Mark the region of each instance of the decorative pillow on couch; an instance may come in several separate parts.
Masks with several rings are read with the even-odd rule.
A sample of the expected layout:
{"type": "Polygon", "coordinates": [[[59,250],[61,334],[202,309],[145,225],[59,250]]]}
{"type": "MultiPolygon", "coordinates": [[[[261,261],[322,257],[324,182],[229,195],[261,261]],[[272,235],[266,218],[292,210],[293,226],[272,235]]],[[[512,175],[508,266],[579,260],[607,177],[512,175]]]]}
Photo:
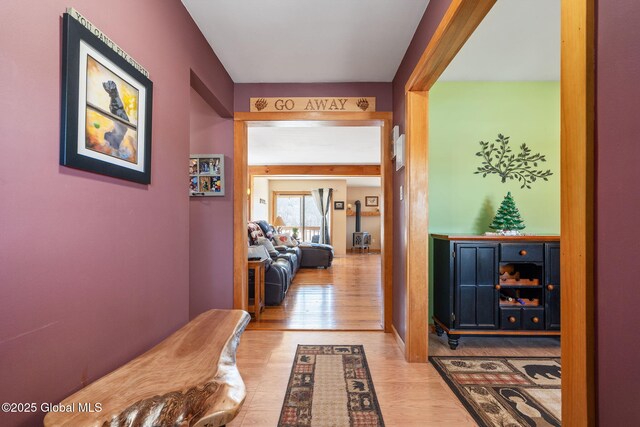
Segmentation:
{"type": "Polygon", "coordinates": [[[265,220],[259,220],[253,222],[258,225],[261,229],[266,238],[272,238],[272,237],[274,233],[272,230],[272,228],[269,223],[265,220]]]}
{"type": "Polygon", "coordinates": [[[248,233],[249,239],[251,244],[256,244],[259,237],[263,237],[264,238],[265,236],[260,226],[252,222],[248,222],[248,233]]]}
{"type": "Polygon", "coordinates": [[[280,245],[290,247],[294,247],[298,246],[298,242],[290,236],[285,234],[275,234],[273,237],[274,242],[278,245],[280,245]]]}
{"type": "Polygon", "coordinates": [[[258,237],[257,240],[257,244],[266,247],[264,248],[268,251],[271,256],[277,256],[279,253],[274,247],[272,243],[268,238],[262,237],[258,237]]]}

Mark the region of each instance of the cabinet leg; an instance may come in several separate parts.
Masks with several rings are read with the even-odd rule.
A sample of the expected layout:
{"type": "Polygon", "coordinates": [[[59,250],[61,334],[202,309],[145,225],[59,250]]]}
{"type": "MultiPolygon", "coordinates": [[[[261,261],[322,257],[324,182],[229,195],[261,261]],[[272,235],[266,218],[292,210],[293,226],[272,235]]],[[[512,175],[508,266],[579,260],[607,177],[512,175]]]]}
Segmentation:
{"type": "Polygon", "coordinates": [[[438,337],[441,337],[443,335],[444,331],[442,327],[438,324],[436,322],[435,326],[435,330],[438,337]]]}
{"type": "Polygon", "coordinates": [[[460,335],[456,335],[448,334],[448,343],[451,349],[455,351],[459,344],[460,335]]]}

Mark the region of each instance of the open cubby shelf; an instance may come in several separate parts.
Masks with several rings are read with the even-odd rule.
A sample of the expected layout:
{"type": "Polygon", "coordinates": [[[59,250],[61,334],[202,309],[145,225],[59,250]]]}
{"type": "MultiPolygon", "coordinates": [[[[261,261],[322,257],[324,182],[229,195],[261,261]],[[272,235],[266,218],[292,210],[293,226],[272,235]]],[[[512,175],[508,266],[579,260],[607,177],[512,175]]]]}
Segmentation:
{"type": "Polygon", "coordinates": [[[518,279],[520,280],[512,279],[502,279],[501,277],[500,281],[500,285],[503,286],[537,286],[541,285],[539,279],[518,279]]]}
{"type": "Polygon", "coordinates": [[[517,307],[521,308],[532,307],[539,307],[540,305],[540,300],[538,299],[534,299],[530,300],[528,299],[524,299],[525,304],[524,305],[519,303],[520,302],[514,301],[500,300],[500,307],[517,307]]]}

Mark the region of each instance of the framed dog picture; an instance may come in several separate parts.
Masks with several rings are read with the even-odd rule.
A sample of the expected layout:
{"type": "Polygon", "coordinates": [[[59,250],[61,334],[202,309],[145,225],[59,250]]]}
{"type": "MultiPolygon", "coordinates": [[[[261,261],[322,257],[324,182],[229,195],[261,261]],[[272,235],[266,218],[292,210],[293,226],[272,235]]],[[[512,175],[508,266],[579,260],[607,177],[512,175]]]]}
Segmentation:
{"type": "Polygon", "coordinates": [[[370,207],[377,207],[379,204],[378,196],[366,196],[365,199],[365,206],[370,207]]]}
{"type": "Polygon", "coordinates": [[[144,184],[150,184],[151,157],[152,82],[132,65],[106,45],[94,34],[65,12],[63,20],[62,84],[62,123],[60,164],[144,184]]]}

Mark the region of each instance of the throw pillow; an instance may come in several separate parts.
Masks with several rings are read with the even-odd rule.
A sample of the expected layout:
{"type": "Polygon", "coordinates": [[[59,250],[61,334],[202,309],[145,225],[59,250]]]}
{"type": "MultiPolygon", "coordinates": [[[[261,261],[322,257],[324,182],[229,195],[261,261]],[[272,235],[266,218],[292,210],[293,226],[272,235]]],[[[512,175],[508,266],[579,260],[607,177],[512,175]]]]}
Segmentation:
{"type": "Polygon", "coordinates": [[[269,253],[272,256],[277,256],[279,253],[274,247],[271,241],[268,239],[264,237],[258,237],[257,240],[257,244],[265,247],[265,248],[269,253]]]}
{"type": "Polygon", "coordinates": [[[276,234],[273,236],[273,240],[279,245],[283,245],[289,247],[294,247],[298,246],[298,242],[290,236],[285,234],[276,234]]]}
{"type": "Polygon", "coordinates": [[[270,226],[267,221],[263,220],[259,220],[254,222],[260,227],[263,232],[263,233],[267,238],[271,238],[273,234],[273,233],[270,226]]]}
{"type": "Polygon", "coordinates": [[[253,243],[257,242],[258,237],[265,237],[263,232],[261,228],[256,224],[252,222],[248,222],[248,228],[249,240],[253,243]]]}

